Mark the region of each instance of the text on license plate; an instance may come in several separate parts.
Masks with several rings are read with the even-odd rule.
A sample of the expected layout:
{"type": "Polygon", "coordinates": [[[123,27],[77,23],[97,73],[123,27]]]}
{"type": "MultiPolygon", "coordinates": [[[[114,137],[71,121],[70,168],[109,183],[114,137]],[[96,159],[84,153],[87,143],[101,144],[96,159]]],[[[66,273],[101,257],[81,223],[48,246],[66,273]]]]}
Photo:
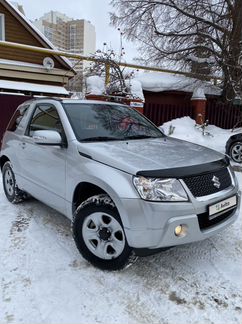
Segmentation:
{"type": "Polygon", "coordinates": [[[217,203],[213,205],[209,206],[209,216],[219,213],[234,206],[236,206],[237,202],[237,200],[236,196],[233,196],[233,197],[226,199],[217,203]]]}

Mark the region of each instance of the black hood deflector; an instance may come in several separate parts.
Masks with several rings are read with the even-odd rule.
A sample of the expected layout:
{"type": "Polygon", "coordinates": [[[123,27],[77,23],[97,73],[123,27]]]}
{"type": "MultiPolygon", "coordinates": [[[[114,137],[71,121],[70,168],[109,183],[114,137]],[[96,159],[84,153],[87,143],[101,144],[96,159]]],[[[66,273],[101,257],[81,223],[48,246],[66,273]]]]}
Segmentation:
{"type": "Polygon", "coordinates": [[[142,176],[152,178],[175,178],[180,179],[209,173],[214,172],[229,166],[229,158],[225,156],[224,159],[208,163],[186,167],[182,167],[167,169],[153,170],[139,171],[135,174],[138,176],[142,176]]]}

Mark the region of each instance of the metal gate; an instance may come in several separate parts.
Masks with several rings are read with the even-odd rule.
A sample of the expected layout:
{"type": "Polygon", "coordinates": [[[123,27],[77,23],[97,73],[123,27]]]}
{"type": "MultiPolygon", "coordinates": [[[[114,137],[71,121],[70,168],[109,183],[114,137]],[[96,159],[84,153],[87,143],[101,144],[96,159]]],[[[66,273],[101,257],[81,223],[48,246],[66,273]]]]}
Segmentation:
{"type": "Polygon", "coordinates": [[[7,126],[9,121],[17,107],[22,103],[27,100],[31,98],[31,97],[26,96],[10,95],[1,94],[0,97],[0,141],[2,138],[2,136],[7,126]]]}
{"type": "Polygon", "coordinates": [[[191,116],[189,117],[193,118],[193,112],[192,105],[186,104],[175,105],[173,104],[167,104],[147,103],[149,104],[145,104],[144,111],[144,115],[148,118],[154,123],[158,126],[162,125],[164,123],[173,119],[182,117],[187,116],[191,116]]]}
{"type": "MultiPolygon", "coordinates": [[[[150,101],[145,104],[144,111],[144,115],[149,118],[152,122],[158,126],[162,125],[164,123],[173,119],[180,118],[185,116],[189,116],[194,119],[194,114],[192,104],[186,102],[178,104],[163,104],[161,98],[160,103],[150,101]]],[[[209,100],[208,98],[206,109],[206,117],[209,121],[209,123],[225,129],[231,129],[236,123],[239,119],[242,119],[242,111],[240,107],[229,104],[224,104],[217,101],[219,100],[209,100]]]]}
{"type": "Polygon", "coordinates": [[[229,129],[233,128],[242,116],[242,111],[240,107],[239,106],[235,106],[232,104],[226,104],[220,103],[216,101],[209,101],[207,102],[206,113],[206,119],[210,120],[209,121],[209,124],[212,124],[220,127],[225,129],[229,129]]]}

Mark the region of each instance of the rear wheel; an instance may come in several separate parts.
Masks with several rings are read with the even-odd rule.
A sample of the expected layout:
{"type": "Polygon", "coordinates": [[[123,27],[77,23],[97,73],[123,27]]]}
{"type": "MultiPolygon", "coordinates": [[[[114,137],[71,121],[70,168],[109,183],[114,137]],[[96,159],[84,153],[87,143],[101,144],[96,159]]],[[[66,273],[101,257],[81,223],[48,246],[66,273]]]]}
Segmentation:
{"type": "Polygon", "coordinates": [[[23,191],[18,188],[16,182],[15,176],[10,161],[7,161],[4,165],[2,170],[3,184],[4,191],[7,198],[11,203],[18,203],[24,200],[25,196],[27,196],[27,194],[23,191]]]}
{"type": "Polygon", "coordinates": [[[242,163],[242,142],[238,142],[240,141],[232,143],[229,150],[229,154],[233,160],[234,161],[237,163],[242,163]]]}
{"type": "Polygon", "coordinates": [[[117,210],[109,196],[103,194],[101,195],[94,196],[88,199],[78,207],[73,220],[73,234],[76,245],[83,257],[95,266],[104,270],[116,270],[121,269],[134,262],[136,258],[133,253],[127,242],[121,220],[117,210]]]}

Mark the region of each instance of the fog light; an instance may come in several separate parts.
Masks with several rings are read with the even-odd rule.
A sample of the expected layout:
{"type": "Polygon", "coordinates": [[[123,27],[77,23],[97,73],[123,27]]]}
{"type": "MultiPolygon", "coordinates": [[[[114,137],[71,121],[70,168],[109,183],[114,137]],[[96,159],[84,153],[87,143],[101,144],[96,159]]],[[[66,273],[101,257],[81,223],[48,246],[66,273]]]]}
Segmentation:
{"type": "Polygon", "coordinates": [[[180,225],[176,227],[175,226],[175,231],[174,231],[176,236],[180,237],[184,237],[187,233],[187,229],[186,225],[180,225]]]}

